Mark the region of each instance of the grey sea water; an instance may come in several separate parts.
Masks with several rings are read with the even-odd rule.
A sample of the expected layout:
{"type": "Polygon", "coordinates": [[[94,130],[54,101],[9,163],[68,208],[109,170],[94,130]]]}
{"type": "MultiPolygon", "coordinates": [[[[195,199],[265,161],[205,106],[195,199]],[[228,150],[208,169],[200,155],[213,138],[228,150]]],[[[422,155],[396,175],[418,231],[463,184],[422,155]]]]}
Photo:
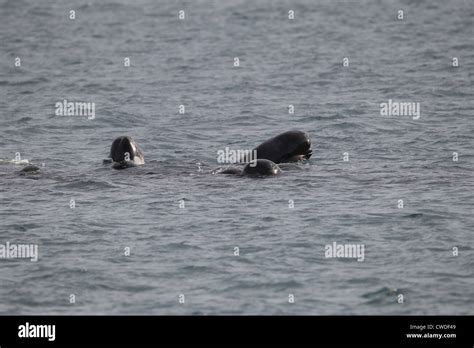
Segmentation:
{"type": "Polygon", "coordinates": [[[0,242],[38,244],[40,260],[0,259],[0,314],[474,314],[474,178],[473,133],[474,6],[472,1],[134,1],[116,0],[66,1],[0,0],[0,159],[0,242]],[[267,139],[292,128],[308,132],[314,144],[311,161],[286,169],[280,178],[254,179],[212,174],[220,148],[250,149],[267,139]],[[102,164],[113,139],[121,134],[133,136],[145,153],[146,166],[118,171],[102,164]],[[65,100],[96,103],[95,118],[55,116],[55,103],[65,100]],[[325,258],[325,246],[334,242],[364,244],[365,260],[325,258]],[[421,103],[421,118],[380,115],[380,104],[389,100],[421,103]],[[42,167],[39,174],[18,175],[21,164],[7,163],[16,153],[42,167]],[[288,10],[295,10],[295,19],[288,20],[288,10]],[[178,20],[179,10],[185,10],[185,20],[178,20]],[[131,67],[124,67],[124,57],[130,57],[131,67]],[[404,11],[403,21],[396,18],[400,9],[404,11]],[[179,304],[179,294],[185,295],[185,304],[179,304]],[[179,105],[185,105],[185,114],[178,113],[179,105]],[[453,56],[458,58],[459,67],[453,67],[453,56]],[[349,58],[349,66],[343,67],[343,57],[349,58]],[[239,57],[240,67],[234,67],[234,58],[239,57]],[[290,104],[296,109],[293,115],[287,111],[290,104]],[[22,66],[14,67],[18,56],[22,66]],[[73,9],[77,18],[68,18],[73,9]],[[350,161],[342,161],[346,151],[350,161]]]}

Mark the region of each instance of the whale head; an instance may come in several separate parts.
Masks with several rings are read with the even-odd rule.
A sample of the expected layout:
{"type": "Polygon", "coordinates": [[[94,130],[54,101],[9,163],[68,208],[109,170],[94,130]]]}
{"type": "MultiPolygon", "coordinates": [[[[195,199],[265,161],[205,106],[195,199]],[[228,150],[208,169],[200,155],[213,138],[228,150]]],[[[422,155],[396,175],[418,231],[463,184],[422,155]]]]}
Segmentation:
{"type": "Polygon", "coordinates": [[[271,176],[278,175],[282,172],[278,165],[273,162],[269,160],[263,159],[258,159],[251,162],[246,165],[242,171],[241,175],[254,176],[271,176]]]}
{"type": "Polygon", "coordinates": [[[113,168],[118,169],[122,169],[133,166],[142,165],[144,164],[144,156],[141,150],[136,143],[131,137],[127,136],[120,136],[113,141],[111,148],[109,157],[112,159],[113,168]]]}
{"type": "Polygon", "coordinates": [[[312,154],[311,141],[308,135],[304,132],[296,130],[288,131],[266,141],[254,149],[257,153],[257,158],[262,159],[267,159],[277,163],[292,162],[304,160],[310,158],[312,154]]]}
{"type": "Polygon", "coordinates": [[[299,131],[290,131],[289,137],[293,139],[295,147],[293,151],[290,151],[287,158],[285,156],[285,160],[289,162],[297,161],[306,160],[310,158],[312,154],[311,141],[309,137],[306,133],[299,131]]]}

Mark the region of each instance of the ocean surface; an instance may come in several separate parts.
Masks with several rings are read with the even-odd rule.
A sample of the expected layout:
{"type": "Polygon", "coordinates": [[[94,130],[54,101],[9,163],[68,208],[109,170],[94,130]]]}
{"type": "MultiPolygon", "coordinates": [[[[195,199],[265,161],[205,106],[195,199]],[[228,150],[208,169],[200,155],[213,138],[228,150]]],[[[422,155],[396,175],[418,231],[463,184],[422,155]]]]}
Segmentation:
{"type": "Polygon", "coordinates": [[[439,1],[190,1],[112,0],[100,1],[0,0],[0,243],[37,244],[39,260],[0,258],[0,314],[308,314],[312,315],[393,314],[474,314],[474,91],[474,1],[439,1]],[[249,149],[290,128],[306,131],[313,141],[313,156],[305,163],[284,167],[282,176],[261,179],[213,174],[220,149],[249,149]],[[131,135],[145,152],[146,166],[117,171],[102,163],[115,136],[131,135]],[[55,103],[64,101],[95,103],[95,118],[56,115],[55,103]],[[365,259],[325,257],[325,246],[334,243],[364,245],[365,259]],[[381,115],[381,104],[390,101],[420,103],[420,117],[381,115]],[[16,153],[41,169],[35,173],[20,173],[23,165],[16,153]],[[179,20],[179,11],[184,9],[185,19],[179,20]],[[296,18],[287,18],[292,9],[296,18]]]}

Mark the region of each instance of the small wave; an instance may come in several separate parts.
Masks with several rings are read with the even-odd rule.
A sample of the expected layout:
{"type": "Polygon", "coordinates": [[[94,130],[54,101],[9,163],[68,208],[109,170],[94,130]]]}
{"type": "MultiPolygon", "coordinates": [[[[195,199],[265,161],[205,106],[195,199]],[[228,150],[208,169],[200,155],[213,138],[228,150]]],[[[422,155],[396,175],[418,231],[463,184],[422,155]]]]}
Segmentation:
{"type": "Polygon", "coordinates": [[[212,268],[207,266],[199,266],[193,265],[189,265],[181,268],[183,271],[188,272],[204,272],[209,273],[215,270],[215,269],[212,268]]]}
{"type": "Polygon", "coordinates": [[[34,119],[31,117],[23,117],[19,119],[15,122],[17,123],[21,123],[20,124],[29,122],[30,121],[34,119]]]}
{"type": "MultiPolygon", "coordinates": [[[[25,80],[11,81],[6,81],[6,86],[7,85],[14,86],[27,86],[32,85],[41,84],[49,82],[49,79],[48,79],[44,77],[39,77],[37,78],[29,79],[25,80]]],[[[1,82],[5,82],[5,81],[3,81],[1,82]]]]}
{"type": "Polygon", "coordinates": [[[368,304],[393,304],[397,303],[397,295],[401,293],[401,289],[387,287],[383,287],[378,290],[366,293],[361,296],[368,301],[365,302],[368,304]]]}
{"type": "Polygon", "coordinates": [[[87,190],[106,189],[115,188],[120,187],[107,181],[89,180],[79,180],[75,181],[60,185],[60,186],[57,187],[63,189],[65,188],[70,189],[83,189],[87,190]]]}
{"type": "Polygon", "coordinates": [[[41,227],[41,226],[36,224],[30,223],[31,224],[20,223],[16,223],[18,224],[13,224],[4,226],[6,230],[11,231],[16,231],[25,232],[29,230],[41,227]]]}
{"type": "Polygon", "coordinates": [[[239,291],[247,289],[253,290],[258,289],[264,290],[265,289],[269,289],[277,291],[283,291],[290,290],[303,287],[303,284],[297,281],[293,280],[289,280],[287,281],[273,282],[269,282],[247,281],[238,281],[237,284],[231,286],[226,288],[225,291],[239,291]]]}
{"type": "Polygon", "coordinates": [[[0,159],[0,164],[5,164],[22,165],[27,165],[30,163],[28,159],[14,160],[16,159],[0,159]]]}
{"type": "Polygon", "coordinates": [[[414,213],[407,215],[406,215],[402,217],[409,218],[419,218],[424,216],[424,214],[422,213],[414,213]]]}
{"type": "Polygon", "coordinates": [[[188,242],[181,242],[177,243],[176,242],[165,245],[167,246],[165,247],[170,249],[168,250],[179,250],[198,249],[202,249],[199,247],[194,245],[190,245],[186,243],[188,242]]]}

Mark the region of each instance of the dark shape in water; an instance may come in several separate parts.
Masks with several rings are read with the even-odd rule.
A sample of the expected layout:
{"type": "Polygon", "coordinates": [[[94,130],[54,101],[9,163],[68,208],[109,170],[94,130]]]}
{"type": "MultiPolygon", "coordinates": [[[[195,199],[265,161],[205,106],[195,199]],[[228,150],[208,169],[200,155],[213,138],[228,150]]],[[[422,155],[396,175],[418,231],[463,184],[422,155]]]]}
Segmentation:
{"type": "Polygon", "coordinates": [[[255,148],[257,152],[257,159],[267,159],[276,163],[293,162],[308,159],[312,156],[311,141],[308,135],[304,132],[296,130],[291,130],[276,136],[264,142],[255,148]]]}
{"type": "Polygon", "coordinates": [[[123,169],[134,166],[141,165],[145,164],[143,153],[136,143],[131,137],[127,136],[120,136],[113,141],[111,148],[109,157],[112,159],[112,165],[114,169],[123,169]]]}
{"type": "Polygon", "coordinates": [[[34,165],[29,165],[25,166],[21,171],[20,169],[20,173],[29,173],[36,172],[40,170],[40,168],[34,165]]]}

